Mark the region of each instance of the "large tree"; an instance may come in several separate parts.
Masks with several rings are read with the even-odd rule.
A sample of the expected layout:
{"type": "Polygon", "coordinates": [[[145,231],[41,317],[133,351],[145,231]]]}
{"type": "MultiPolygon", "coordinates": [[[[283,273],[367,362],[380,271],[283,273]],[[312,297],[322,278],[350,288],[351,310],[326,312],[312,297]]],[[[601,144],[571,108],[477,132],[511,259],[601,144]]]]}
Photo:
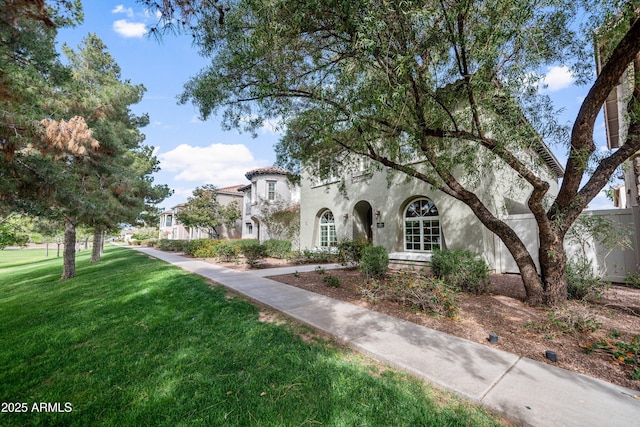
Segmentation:
{"type": "Polygon", "coordinates": [[[321,159],[341,159],[345,153],[369,157],[385,167],[423,181],[467,205],[481,222],[502,240],[517,263],[523,279],[528,303],[556,305],[566,298],[566,255],[563,245],[565,234],[588,203],[603,189],[618,166],[640,149],[638,89],[629,101],[630,123],[628,138],[620,150],[602,155],[594,142],[594,123],[601,106],[628,67],[639,65],[640,27],[638,1],[506,0],[412,0],[397,2],[382,0],[284,0],[140,1],[163,13],[157,31],[174,26],[193,32],[202,54],[211,57],[211,65],[186,84],[182,102],[194,101],[204,119],[223,107],[226,125],[253,129],[267,119],[280,119],[288,130],[278,149],[285,159],[299,160],[313,173],[333,173],[321,159]],[[489,167],[509,170],[517,176],[517,184],[531,189],[528,205],[538,225],[540,271],[519,235],[484,203],[475,190],[481,169],[489,167]],[[550,65],[569,65],[578,81],[590,86],[569,132],[556,122],[557,112],[537,88],[541,73],[550,65]],[[567,147],[568,157],[559,194],[550,202],[548,177],[538,159],[527,154],[538,147],[540,138],[550,144],[560,143],[567,147]],[[612,46],[596,79],[592,74],[594,30],[598,27],[612,29],[605,35],[612,46]],[[424,160],[419,163],[407,162],[407,154],[424,160]]]}
{"type": "Polygon", "coordinates": [[[55,46],[55,39],[58,27],[74,25],[83,19],[80,0],[1,0],[0,5],[0,154],[0,168],[5,162],[13,160],[16,153],[28,147],[32,147],[42,151],[59,151],[59,148],[48,146],[47,139],[43,137],[44,131],[41,121],[60,107],[61,99],[58,94],[61,84],[69,80],[70,76],[67,68],[60,63],[55,46]]]}
{"type": "Polygon", "coordinates": [[[135,116],[129,107],[141,101],[145,88],[141,85],[134,85],[128,80],[122,79],[120,68],[108,51],[101,39],[94,34],[89,34],[76,51],[65,45],[63,50],[69,61],[73,79],[69,88],[70,110],[86,117],[93,136],[101,142],[95,154],[85,162],[76,162],[68,166],[77,179],[72,185],[77,199],[71,205],[67,199],[53,199],[64,214],[66,223],[81,224],[94,228],[92,261],[99,261],[103,232],[124,223],[134,224],[140,213],[148,209],[150,203],[157,203],[169,194],[168,187],[153,185],[151,174],[158,170],[158,162],[153,153],[153,148],[143,144],[145,137],[139,130],[148,123],[147,115],[135,116]]]}
{"type": "Polygon", "coordinates": [[[143,144],[146,136],[139,130],[148,124],[148,115],[133,115],[129,107],[141,101],[145,88],[122,79],[120,67],[109,53],[103,41],[96,34],[89,34],[76,51],[65,45],[63,50],[69,61],[75,83],[71,96],[77,96],[75,103],[86,117],[96,139],[100,141],[97,160],[90,163],[83,183],[89,190],[85,191],[91,204],[77,214],[77,220],[94,229],[92,261],[99,261],[103,233],[121,224],[136,224],[141,213],[147,211],[169,195],[169,187],[154,185],[152,175],[159,170],[157,160],[153,153],[153,148],[143,144]]]}
{"type": "MultiPolygon", "coordinates": [[[[89,33],[77,52],[67,46],[62,48],[70,61],[65,70],[66,78],[55,83],[50,100],[47,93],[39,94],[43,107],[32,114],[41,118],[34,131],[17,134],[16,138],[6,140],[4,161],[0,165],[0,175],[7,180],[0,194],[0,209],[6,212],[17,211],[63,223],[65,231],[64,246],[63,279],[75,277],[75,260],[76,226],[81,225],[96,228],[95,236],[102,236],[102,231],[124,223],[134,223],[141,212],[149,210],[149,204],[159,202],[169,194],[168,187],[153,185],[151,174],[158,170],[153,148],[142,144],[144,136],[138,129],[148,123],[147,115],[137,116],[131,113],[130,106],[139,102],[144,92],[143,85],[134,85],[121,78],[120,69],[97,36],[89,33]]],[[[28,110],[32,106],[25,100],[15,100],[16,108],[28,110]]],[[[93,245],[102,246],[97,238],[93,245]]],[[[99,259],[94,252],[93,260],[99,259]]]]}

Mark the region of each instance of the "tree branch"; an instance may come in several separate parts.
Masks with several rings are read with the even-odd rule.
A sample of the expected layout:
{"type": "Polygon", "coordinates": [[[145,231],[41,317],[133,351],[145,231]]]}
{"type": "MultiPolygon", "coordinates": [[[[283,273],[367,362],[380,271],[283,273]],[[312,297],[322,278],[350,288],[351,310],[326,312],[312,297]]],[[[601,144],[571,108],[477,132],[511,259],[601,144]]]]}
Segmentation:
{"type": "MultiPolygon", "coordinates": [[[[574,123],[571,136],[571,146],[564,179],[561,188],[554,204],[555,208],[553,213],[566,211],[572,208],[583,176],[586,170],[589,157],[596,149],[593,139],[594,125],[597,115],[612,89],[617,86],[624,72],[640,50],[640,20],[636,20],[615,48],[584,100],[574,123]]],[[[580,209],[585,207],[587,203],[586,199],[580,201],[581,206],[574,206],[580,209]]]]}

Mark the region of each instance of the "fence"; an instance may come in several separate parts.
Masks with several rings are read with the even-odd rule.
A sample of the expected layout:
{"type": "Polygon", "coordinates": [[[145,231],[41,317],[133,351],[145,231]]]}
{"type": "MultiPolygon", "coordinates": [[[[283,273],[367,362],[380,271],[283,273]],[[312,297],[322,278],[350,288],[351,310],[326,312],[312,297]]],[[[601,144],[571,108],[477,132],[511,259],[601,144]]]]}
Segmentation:
{"type": "MultiPolygon", "coordinates": [[[[569,258],[582,255],[592,262],[594,273],[600,275],[606,280],[613,282],[623,282],[628,273],[636,273],[634,249],[617,247],[612,249],[591,238],[587,238],[581,242],[565,240],[565,247],[569,258]]],[[[534,259],[539,270],[538,253],[539,242],[537,225],[532,214],[511,215],[504,221],[515,230],[526,245],[534,259]]],[[[581,215],[597,216],[602,217],[610,221],[614,227],[628,234],[629,244],[633,245],[633,220],[631,209],[615,209],[611,210],[586,211],[581,215]]],[[[519,271],[513,258],[501,240],[495,237],[496,253],[496,271],[503,273],[518,273],[519,271]]]]}

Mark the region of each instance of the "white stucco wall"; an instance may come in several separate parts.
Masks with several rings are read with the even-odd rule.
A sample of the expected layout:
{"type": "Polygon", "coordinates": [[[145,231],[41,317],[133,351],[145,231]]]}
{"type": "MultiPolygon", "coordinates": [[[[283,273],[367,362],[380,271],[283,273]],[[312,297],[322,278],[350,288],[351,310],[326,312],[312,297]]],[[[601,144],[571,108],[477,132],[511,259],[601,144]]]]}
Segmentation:
{"type": "MultiPolygon", "coordinates": [[[[345,182],[346,195],[340,193],[337,182],[320,185],[307,174],[302,174],[301,189],[301,233],[300,240],[302,249],[313,249],[320,246],[319,227],[319,217],[326,208],[333,212],[338,242],[343,239],[352,239],[364,233],[362,222],[359,218],[360,213],[356,206],[362,207],[364,201],[371,206],[373,213],[372,243],[385,247],[389,253],[406,252],[404,242],[404,213],[407,205],[417,198],[426,197],[434,202],[439,212],[441,228],[442,247],[446,249],[463,248],[482,256],[493,269],[499,268],[499,261],[496,257],[497,243],[492,232],[486,229],[466,205],[423,182],[394,172],[389,182],[386,171],[379,171],[366,175],[350,177],[345,182]]],[[[514,185],[515,177],[502,172],[497,175],[489,173],[482,175],[477,193],[486,206],[499,217],[506,217],[510,214],[528,212],[527,203],[532,188],[529,184],[514,185]]],[[[548,178],[551,184],[550,197],[556,197],[558,185],[554,179],[548,178]]]]}
{"type": "Polygon", "coordinates": [[[252,177],[251,184],[251,189],[245,191],[242,203],[243,216],[242,217],[242,239],[258,239],[262,242],[269,239],[268,230],[260,224],[261,209],[268,200],[268,182],[275,182],[275,202],[281,202],[287,206],[298,204],[300,201],[300,187],[291,183],[285,175],[279,174],[260,174],[252,177]],[[251,224],[252,233],[249,233],[247,224],[251,224]]]}

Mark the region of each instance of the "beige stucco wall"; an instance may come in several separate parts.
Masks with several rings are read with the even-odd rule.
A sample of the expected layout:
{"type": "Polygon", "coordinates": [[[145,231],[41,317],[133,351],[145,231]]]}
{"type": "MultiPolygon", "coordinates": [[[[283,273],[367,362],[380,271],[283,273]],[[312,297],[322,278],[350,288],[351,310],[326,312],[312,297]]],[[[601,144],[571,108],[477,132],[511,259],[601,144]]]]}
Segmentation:
{"type": "MultiPolygon", "coordinates": [[[[174,240],[188,240],[204,238],[209,238],[209,234],[207,230],[191,227],[185,227],[177,218],[176,211],[181,205],[177,205],[166,211],[161,214],[159,232],[159,238],[166,238],[174,240]],[[169,214],[172,218],[170,226],[166,226],[166,218],[169,214]]],[[[237,220],[235,226],[229,227],[222,225],[217,228],[220,238],[227,239],[241,238],[241,220],[237,220]]],[[[227,205],[232,202],[236,201],[241,210],[242,198],[242,194],[235,195],[220,193],[217,197],[218,202],[223,205],[227,205]]]]}
{"type": "Polygon", "coordinates": [[[251,182],[251,189],[244,192],[244,197],[242,201],[242,238],[247,239],[258,239],[263,242],[269,239],[268,230],[260,225],[261,208],[268,198],[268,182],[276,182],[276,188],[275,186],[276,201],[282,202],[288,206],[299,203],[300,199],[300,187],[291,183],[285,175],[279,174],[260,174],[254,176],[251,182]],[[247,230],[247,224],[251,224],[253,232],[250,234],[247,230]]]}
{"type": "MultiPolygon", "coordinates": [[[[441,223],[442,248],[464,248],[484,257],[489,265],[495,268],[497,262],[494,234],[487,230],[466,205],[423,182],[416,179],[408,179],[404,174],[394,173],[388,181],[386,170],[346,179],[346,194],[340,193],[338,181],[320,186],[306,174],[302,174],[301,189],[301,231],[300,240],[302,249],[311,249],[319,247],[319,217],[326,208],[334,213],[337,241],[366,235],[360,217],[366,202],[371,206],[373,213],[372,219],[373,227],[372,232],[373,244],[384,246],[388,252],[406,252],[404,248],[404,213],[408,204],[417,198],[426,197],[432,200],[438,209],[441,223]]],[[[529,184],[518,183],[514,175],[504,171],[497,174],[489,173],[483,174],[478,184],[477,194],[489,209],[501,217],[512,214],[529,212],[526,203],[532,188],[529,184]]],[[[549,177],[552,187],[549,193],[553,198],[557,193],[557,182],[549,177]]]]}

